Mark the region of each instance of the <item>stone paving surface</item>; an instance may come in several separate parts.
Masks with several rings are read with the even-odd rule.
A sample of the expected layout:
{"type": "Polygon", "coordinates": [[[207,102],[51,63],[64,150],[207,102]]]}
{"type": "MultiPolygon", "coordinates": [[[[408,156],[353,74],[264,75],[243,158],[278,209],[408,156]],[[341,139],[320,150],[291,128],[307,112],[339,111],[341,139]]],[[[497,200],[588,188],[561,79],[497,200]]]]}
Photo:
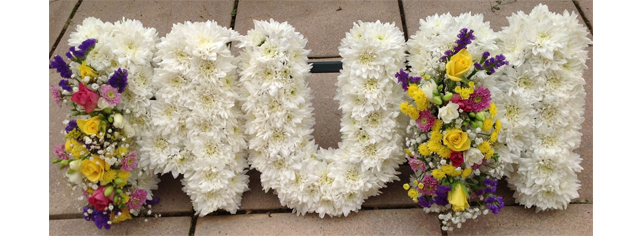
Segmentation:
{"type": "MultiPolygon", "coordinates": [[[[175,179],[170,175],[163,175],[156,194],[162,201],[151,210],[164,216],[160,218],[139,218],[118,224],[111,231],[97,230],[93,223],[82,220],[79,208],[85,203],[77,200],[81,193],[65,186],[65,180],[56,165],[49,164],[49,234],[54,235],[80,234],[187,235],[193,229],[197,235],[214,234],[309,234],[423,234],[440,235],[440,222],[435,214],[427,215],[407,197],[401,186],[413,172],[408,165],[399,166],[401,180],[389,184],[380,195],[367,199],[359,213],[352,213],[347,217],[320,219],[317,215],[297,216],[280,204],[276,195],[271,191],[265,193],[262,189],[257,170],[249,170],[251,191],[244,193],[240,210],[237,215],[220,212],[195,220],[190,198],[182,191],[181,176],[175,179]]],[[[240,0],[233,26],[242,35],[253,26],[252,19],[287,21],[308,39],[307,49],[311,49],[310,61],[340,61],[338,47],[346,32],[359,20],[393,22],[402,30],[405,24],[409,36],[417,31],[420,19],[430,15],[446,13],[457,15],[464,12],[482,13],[493,29],[498,30],[507,25],[506,17],[519,10],[528,12],[540,2],[548,5],[550,10],[560,13],[565,10],[578,12],[577,4],[589,23],[593,25],[592,0],[530,0],[504,1],[499,10],[492,11],[490,4],[495,1],[473,0],[402,0],[405,21],[402,22],[398,0],[372,0],[368,1],[348,0],[309,1],[305,0],[240,0]]],[[[499,216],[487,216],[468,222],[448,235],[474,234],[481,235],[499,235],[518,234],[541,235],[559,234],[578,235],[592,234],[593,170],[593,101],[593,50],[591,45],[584,77],[586,81],[585,89],[587,93],[581,146],[577,151],[583,159],[581,164],[584,169],[578,176],[581,182],[580,197],[564,211],[536,212],[513,203],[513,192],[501,180],[498,191],[508,205],[499,216]]],[[[86,17],[92,16],[112,22],[125,18],[140,20],[144,26],[156,28],[159,36],[163,36],[170,31],[173,24],[177,22],[214,20],[228,28],[231,24],[231,13],[235,4],[234,0],[202,1],[107,1],[83,0],[72,18],[53,55],[62,55],[68,48],[67,44],[69,36],[86,17]]],[[[335,100],[337,73],[311,74],[308,80],[313,96],[314,114],[316,121],[313,134],[318,146],[337,148],[341,136],[339,131],[341,113],[335,100]]],[[[49,51],[53,47],[78,0],[49,0],[49,51]]],[[[61,144],[63,136],[59,133],[66,114],[49,99],[49,161],[54,159],[53,144],[61,144]]],[[[51,70],[48,84],[57,84],[60,77],[51,70]]],[[[580,15],[579,20],[586,25],[580,15]]]]}

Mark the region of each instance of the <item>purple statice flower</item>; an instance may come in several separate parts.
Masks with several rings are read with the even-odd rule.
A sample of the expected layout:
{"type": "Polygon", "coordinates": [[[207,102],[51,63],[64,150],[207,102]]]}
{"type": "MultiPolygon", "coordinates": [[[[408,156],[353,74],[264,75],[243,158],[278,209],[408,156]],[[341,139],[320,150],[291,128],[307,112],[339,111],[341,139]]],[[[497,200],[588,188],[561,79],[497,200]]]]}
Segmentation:
{"type": "Polygon", "coordinates": [[[150,199],[146,200],[145,205],[154,205],[158,203],[159,203],[160,199],[159,197],[153,197],[153,199],[149,200],[150,199]]]}
{"type": "Polygon", "coordinates": [[[73,56],[77,58],[81,58],[85,57],[85,53],[84,52],[80,50],[75,50],[77,49],[73,46],[69,48],[69,52],[71,52],[73,56]]]}
{"type": "Polygon", "coordinates": [[[491,195],[484,200],[484,202],[488,204],[485,206],[495,214],[498,214],[500,211],[504,206],[504,202],[502,198],[503,197],[498,196],[498,197],[491,195]]]}
{"type": "Polygon", "coordinates": [[[54,150],[55,154],[59,157],[59,159],[65,160],[69,159],[69,158],[68,154],[64,152],[65,149],[65,145],[54,145],[54,150]]]}
{"type": "Polygon", "coordinates": [[[430,109],[425,109],[427,110],[422,111],[419,113],[419,117],[416,121],[419,129],[423,131],[424,132],[428,132],[433,126],[436,119],[431,113],[430,109]]]}
{"type": "Polygon", "coordinates": [[[130,197],[126,205],[129,209],[135,209],[139,207],[145,203],[147,195],[147,191],[146,190],[137,188],[130,196],[130,197]]]}
{"type": "Polygon", "coordinates": [[[65,126],[65,130],[66,132],[70,132],[74,129],[77,128],[77,124],[76,120],[70,120],[66,127],[65,126]]]}
{"type": "Polygon", "coordinates": [[[53,61],[50,61],[49,68],[52,69],[56,69],[59,74],[64,78],[71,78],[72,73],[68,65],[63,59],[63,58],[58,55],[57,54],[54,58],[53,56],[53,61]]]}
{"type": "Polygon", "coordinates": [[[494,57],[487,59],[482,66],[483,69],[488,71],[488,74],[492,74],[496,72],[494,71],[500,67],[500,66],[507,65],[510,63],[504,59],[506,59],[504,55],[500,54],[494,57]]]}
{"type": "Polygon", "coordinates": [[[402,89],[405,91],[407,91],[408,88],[409,74],[407,73],[402,69],[400,69],[400,71],[395,75],[398,80],[399,81],[397,82],[402,84],[402,89]]]}
{"type": "Polygon", "coordinates": [[[71,90],[72,92],[72,88],[69,84],[68,80],[61,80],[58,84],[62,89],[70,92],[71,90]]]}
{"type": "Polygon", "coordinates": [[[89,205],[87,205],[83,207],[83,218],[87,221],[92,221],[92,217],[93,215],[87,211],[90,209],[89,205]]]}
{"type": "Polygon", "coordinates": [[[413,83],[417,83],[421,81],[422,77],[416,77],[413,76],[409,77],[409,82],[413,83]]]}
{"type": "Polygon", "coordinates": [[[465,99],[465,105],[471,107],[474,112],[479,112],[489,108],[491,101],[491,93],[488,89],[483,86],[479,86],[479,87],[474,89],[474,91],[466,101],[465,99]]]}
{"type": "Polygon", "coordinates": [[[434,200],[435,204],[442,206],[449,204],[447,197],[448,192],[452,189],[450,186],[439,185],[436,191],[435,190],[436,197],[435,195],[434,200]]]}
{"type": "Polygon", "coordinates": [[[93,220],[97,228],[101,229],[104,228],[107,230],[109,230],[111,226],[111,224],[108,224],[108,221],[110,221],[110,216],[109,211],[102,211],[94,209],[92,216],[92,220],[93,220]]]}
{"type": "Polygon", "coordinates": [[[122,165],[121,170],[126,171],[131,171],[136,167],[138,163],[138,159],[136,157],[136,152],[134,151],[132,151],[121,161],[122,165]]]}
{"type": "Polygon", "coordinates": [[[412,170],[415,171],[420,171],[422,172],[426,170],[426,166],[425,165],[422,161],[415,158],[407,158],[408,162],[410,165],[412,170]]]}
{"type": "Polygon", "coordinates": [[[428,200],[427,201],[425,197],[420,197],[418,200],[418,204],[422,207],[427,208],[429,207],[434,203],[432,199],[428,200]]]}
{"type": "Polygon", "coordinates": [[[463,49],[467,49],[467,45],[473,43],[471,42],[477,38],[473,35],[473,30],[468,31],[467,27],[460,30],[460,31],[455,42],[456,45],[451,49],[444,52],[444,56],[443,56],[439,59],[442,61],[446,61],[448,57],[450,57],[458,52],[463,49]]]}
{"type": "Polygon", "coordinates": [[[86,52],[96,44],[97,40],[95,39],[87,39],[81,43],[82,44],[78,46],[79,50],[80,50],[85,53],[86,52]]]}
{"type": "Polygon", "coordinates": [[[478,195],[482,195],[488,193],[495,193],[497,189],[498,180],[486,179],[482,181],[485,186],[485,188],[480,189],[475,193],[478,195]]]}
{"type": "Polygon", "coordinates": [[[112,86],[113,87],[118,89],[118,93],[123,93],[127,85],[127,79],[128,73],[126,69],[123,69],[119,68],[119,69],[115,71],[108,81],[108,84],[112,86]]]}
{"type": "Polygon", "coordinates": [[[428,174],[425,174],[424,179],[421,183],[425,186],[421,189],[419,189],[419,192],[423,195],[433,195],[437,189],[438,183],[438,181],[428,174]]]}
{"type": "Polygon", "coordinates": [[[115,106],[121,103],[121,94],[113,87],[109,85],[103,85],[101,88],[101,96],[107,101],[110,106],[115,106]]]}
{"type": "Polygon", "coordinates": [[[62,105],[61,100],[61,94],[59,90],[52,85],[50,85],[50,89],[51,95],[56,104],[61,108],[62,105]]]}

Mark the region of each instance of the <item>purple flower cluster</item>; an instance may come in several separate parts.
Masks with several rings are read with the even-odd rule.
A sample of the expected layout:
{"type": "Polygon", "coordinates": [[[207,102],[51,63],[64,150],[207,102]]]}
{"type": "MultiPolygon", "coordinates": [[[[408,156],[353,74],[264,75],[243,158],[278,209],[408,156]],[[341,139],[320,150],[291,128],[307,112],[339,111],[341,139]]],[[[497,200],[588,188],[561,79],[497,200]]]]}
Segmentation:
{"type": "Polygon", "coordinates": [[[61,80],[58,84],[62,89],[70,92],[71,90],[72,92],[72,88],[69,84],[68,80],[61,80]]]}
{"type": "Polygon", "coordinates": [[[457,53],[461,50],[463,49],[467,49],[467,45],[473,43],[471,42],[477,38],[473,35],[473,30],[468,31],[467,27],[460,30],[460,31],[455,42],[457,45],[454,46],[453,49],[445,51],[443,57],[441,57],[441,61],[446,61],[448,57],[449,57],[457,53]]]}
{"type": "Polygon", "coordinates": [[[488,204],[485,206],[495,214],[498,214],[503,207],[504,207],[504,203],[503,198],[499,196],[497,197],[492,195],[492,196],[487,197],[484,201],[488,204]]]}
{"type": "Polygon", "coordinates": [[[63,58],[58,55],[57,55],[55,56],[54,56],[52,61],[50,61],[49,68],[52,69],[56,69],[59,74],[64,78],[71,78],[72,73],[68,65],[63,59],[63,58]]]}
{"type": "Polygon", "coordinates": [[[109,230],[111,226],[112,225],[107,223],[110,219],[110,211],[102,211],[94,209],[91,214],[87,211],[91,208],[88,206],[84,206],[83,209],[83,216],[86,221],[94,221],[96,227],[100,229],[104,228],[108,230],[109,230]]]}
{"type": "Polygon", "coordinates": [[[487,59],[490,55],[490,53],[488,52],[484,52],[482,56],[483,56],[482,60],[485,60],[483,65],[479,64],[478,62],[474,64],[475,68],[479,70],[484,70],[488,71],[488,74],[493,74],[500,66],[507,65],[509,64],[504,55],[500,54],[494,57],[487,59]]]}
{"type": "Polygon", "coordinates": [[[421,207],[427,208],[431,206],[433,203],[442,206],[449,204],[447,197],[448,192],[452,189],[450,186],[439,185],[435,193],[437,195],[432,199],[428,200],[424,197],[420,197],[418,203],[421,207]]]}
{"type": "Polygon", "coordinates": [[[153,199],[151,200],[146,200],[145,204],[143,205],[145,206],[150,205],[154,205],[158,203],[159,203],[160,199],[159,197],[153,197],[153,199]]]}
{"type": "Polygon", "coordinates": [[[77,128],[77,124],[76,120],[73,120],[69,121],[69,122],[65,128],[66,133],[67,132],[71,132],[73,129],[77,128]]]}
{"type": "Polygon", "coordinates": [[[127,70],[119,68],[119,69],[115,71],[108,81],[108,84],[113,87],[118,89],[118,93],[123,93],[127,85],[127,78],[128,74],[127,70]]]}
{"type": "Polygon", "coordinates": [[[496,191],[498,182],[497,180],[485,179],[482,183],[486,185],[486,188],[480,189],[475,193],[478,195],[482,195],[486,193],[493,193],[496,191]]]}
{"type": "Polygon", "coordinates": [[[401,70],[395,75],[398,80],[399,81],[397,82],[402,84],[402,89],[405,91],[409,90],[408,89],[408,84],[411,83],[416,83],[421,81],[421,77],[410,77],[408,73],[406,73],[403,69],[399,69],[401,70]]]}
{"type": "Polygon", "coordinates": [[[97,40],[95,39],[87,39],[81,43],[82,44],[78,46],[78,51],[74,46],[69,48],[69,52],[66,53],[66,55],[69,59],[78,58],[84,58],[87,52],[96,44],[97,40]]]}

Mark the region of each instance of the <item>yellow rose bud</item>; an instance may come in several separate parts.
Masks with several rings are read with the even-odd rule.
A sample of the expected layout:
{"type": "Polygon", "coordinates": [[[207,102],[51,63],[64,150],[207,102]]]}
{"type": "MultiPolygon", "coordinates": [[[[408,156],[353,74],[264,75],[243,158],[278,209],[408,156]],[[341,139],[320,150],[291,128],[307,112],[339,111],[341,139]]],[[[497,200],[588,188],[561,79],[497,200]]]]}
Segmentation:
{"type": "Polygon", "coordinates": [[[458,53],[452,56],[450,60],[446,65],[446,74],[448,78],[454,81],[459,81],[463,80],[459,77],[461,76],[469,71],[472,65],[472,57],[470,53],[465,49],[461,49],[458,53]]]}
{"type": "Polygon", "coordinates": [[[454,186],[452,190],[448,192],[448,200],[451,205],[452,203],[452,209],[455,211],[465,211],[465,209],[470,206],[469,205],[467,197],[467,193],[464,191],[468,191],[464,187],[462,183],[459,183],[454,186]]]}
{"type": "Polygon", "coordinates": [[[100,116],[95,116],[87,120],[83,119],[77,119],[77,124],[81,131],[86,134],[88,135],[97,134],[99,131],[102,124],[101,121],[102,120],[100,116]]]}
{"type": "Polygon", "coordinates": [[[81,171],[86,177],[86,178],[92,182],[96,182],[102,179],[103,179],[104,172],[109,169],[109,165],[105,161],[98,157],[99,156],[94,155],[92,160],[86,159],[82,161],[81,166],[81,171]]]}
{"type": "Polygon", "coordinates": [[[444,145],[448,146],[448,148],[454,151],[463,151],[469,149],[471,145],[471,142],[468,137],[467,133],[464,132],[460,129],[450,129],[452,130],[448,130],[447,134],[443,137],[443,141],[444,145]]]}

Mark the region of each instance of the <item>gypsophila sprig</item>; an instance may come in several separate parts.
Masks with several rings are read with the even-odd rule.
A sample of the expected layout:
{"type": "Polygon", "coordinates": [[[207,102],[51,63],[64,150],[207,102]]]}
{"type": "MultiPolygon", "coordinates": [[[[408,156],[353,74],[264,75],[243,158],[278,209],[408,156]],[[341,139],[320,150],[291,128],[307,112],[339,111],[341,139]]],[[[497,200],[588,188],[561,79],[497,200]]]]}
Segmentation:
{"type": "Polygon", "coordinates": [[[409,42],[409,61],[411,65],[411,75],[402,70],[395,75],[405,91],[412,103],[403,102],[401,108],[402,112],[411,118],[407,131],[412,136],[406,139],[408,162],[415,173],[403,187],[411,199],[416,202],[427,212],[437,212],[442,223],[442,230],[451,231],[455,227],[459,228],[468,219],[472,219],[489,211],[497,215],[504,204],[503,199],[495,194],[498,181],[503,175],[504,163],[491,145],[498,141],[492,138],[501,132],[500,121],[496,117],[495,105],[492,101],[492,91],[499,91],[494,86],[493,78],[494,70],[506,64],[503,56],[499,55],[484,66],[474,66],[478,63],[485,63],[491,53],[485,49],[495,50],[494,42],[495,34],[489,27],[487,22],[483,24],[481,15],[472,16],[466,13],[454,18],[448,15],[428,17],[426,21],[420,19],[420,29],[409,42]],[[441,34],[433,34],[433,30],[426,30],[436,26],[441,27],[441,34]],[[457,37],[449,38],[440,36],[451,32],[457,37]],[[483,37],[478,37],[477,31],[485,32],[483,37]],[[447,50],[442,49],[443,44],[451,48],[447,50]],[[410,79],[418,76],[424,79],[410,79]],[[477,42],[479,38],[484,42],[477,42]]]}
{"type": "Polygon", "coordinates": [[[141,152],[148,157],[142,165],[147,165],[158,173],[170,173],[175,177],[183,173],[183,189],[191,198],[196,215],[204,216],[221,208],[235,214],[240,205],[242,193],[248,189],[247,163],[245,159],[247,152],[242,129],[244,121],[239,106],[240,98],[237,92],[237,85],[236,61],[230,50],[229,43],[242,39],[236,31],[220,26],[214,21],[205,22],[189,22],[174,24],[171,31],[159,42],[156,61],[159,66],[153,78],[156,90],[156,100],[151,106],[153,132],[143,139],[141,152]]]}
{"type": "Polygon", "coordinates": [[[293,209],[299,216],[313,211],[321,217],[346,215],[359,210],[364,200],[379,193],[379,189],[385,187],[387,183],[396,179],[398,165],[404,162],[403,151],[399,148],[403,138],[396,122],[399,104],[402,100],[396,80],[392,75],[404,66],[405,47],[403,33],[395,27],[394,23],[384,24],[380,22],[357,22],[346,36],[339,47],[343,68],[337,82],[338,92],[335,99],[340,101],[342,141],[339,149],[319,149],[312,136],[314,121],[310,90],[307,86],[307,79],[311,67],[307,62],[306,39],[286,22],[282,23],[271,21],[254,21],[255,28],[249,31],[244,42],[238,46],[244,49],[240,57],[241,84],[247,97],[242,107],[247,116],[246,132],[249,136],[251,166],[261,172],[261,182],[264,190],[273,189],[283,205],[293,209]]]}
{"type": "Polygon", "coordinates": [[[587,29],[581,24],[577,14],[565,11],[561,14],[550,12],[547,6],[540,4],[529,13],[519,12],[508,17],[509,25],[500,32],[499,47],[509,61],[512,67],[506,68],[499,84],[503,92],[498,102],[498,111],[504,131],[498,136],[500,143],[507,144],[505,148],[499,150],[505,155],[513,157],[518,168],[507,175],[510,188],[514,189],[516,202],[529,207],[535,206],[537,211],[552,209],[565,209],[571,200],[579,197],[578,191],[580,184],[577,175],[582,169],[580,163],[582,159],[575,151],[580,145],[582,132],[578,132],[584,119],[584,108],[586,93],[584,89],[585,82],[582,76],[588,55],[588,46],[590,42],[587,29]]]}
{"type": "MultiPolygon", "coordinates": [[[[63,131],[65,143],[54,148],[57,158],[53,162],[58,164],[71,187],[81,189],[83,197],[87,198],[88,204],[81,209],[85,220],[92,221],[100,229],[110,229],[111,225],[130,219],[151,205],[158,203],[159,198],[152,195],[152,191],[157,189],[158,178],[139,166],[133,137],[139,132],[127,118],[134,116],[146,116],[146,111],[126,105],[131,102],[124,94],[135,94],[127,84],[137,78],[130,77],[128,69],[147,68],[152,71],[150,60],[137,61],[133,64],[124,62],[114,64],[121,65],[113,70],[110,60],[115,60],[137,53],[123,52],[108,58],[108,67],[98,67],[99,53],[119,50],[122,45],[116,45],[116,37],[122,37],[126,34],[133,34],[132,29],[123,26],[137,21],[129,21],[117,22],[113,25],[94,18],[88,18],[77,28],[92,27],[89,33],[96,38],[88,38],[81,29],[73,33],[70,42],[71,46],[66,56],[71,62],[67,64],[61,56],[55,56],[49,67],[60,73],[62,80],[58,83],[59,89],[51,84],[52,97],[60,107],[64,104],[71,109],[73,119],[65,122],[66,126],[63,131]],[[116,30],[118,36],[112,36],[116,30]]],[[[155,29],[145,29],[141,24],[137,30],[155,32],[155,29]]],[[[151,52],[147,57],[152,58],[151,52]]]]}

